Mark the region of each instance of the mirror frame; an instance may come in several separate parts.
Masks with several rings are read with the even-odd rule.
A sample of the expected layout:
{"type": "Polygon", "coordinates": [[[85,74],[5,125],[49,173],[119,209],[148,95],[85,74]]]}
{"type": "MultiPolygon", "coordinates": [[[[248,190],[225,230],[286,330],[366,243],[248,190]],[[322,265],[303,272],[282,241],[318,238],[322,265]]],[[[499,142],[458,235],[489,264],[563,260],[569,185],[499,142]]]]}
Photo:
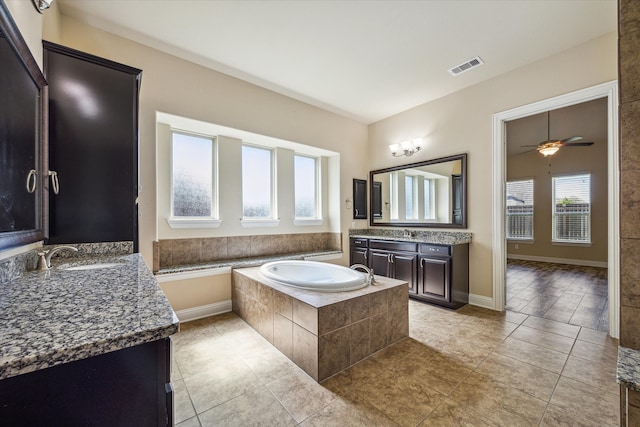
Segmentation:
{"type": "Polygon", "coordinates": [[[376,170],[370,171],[369,175],[370,189],[369,187],[370,197],[370,226],[403,227],[456,228],[467,229],[467,154],[463,153],[455,155],[413,163],[376,170]],[[461,191],[462,203],[462,224],[444,223],[414,222],[374,222],[374,208],[373,204],[374,184],[374,176],[377,174],[385,173],[424,166],[452,161],[461,160],[462,187],[461,191]]]}
{"type": "Polygon", "coordinates": [[[48,192],[44,190],[48,182],[47,145],[48,91],[47,82],[10,13],[4,1],[0,1],[0,26],[5,37],[16,55],[23,65],[25,72],[33,82],[39,94],[39,100],[34,117],[34,123],[36,127],[35,156],[35,168],[37,172],[37,185],[35,193],[36,200],[35,205],[35,229],[0,233],[0,250],[28,244],[46,239],[48,232],[48,192]]]}

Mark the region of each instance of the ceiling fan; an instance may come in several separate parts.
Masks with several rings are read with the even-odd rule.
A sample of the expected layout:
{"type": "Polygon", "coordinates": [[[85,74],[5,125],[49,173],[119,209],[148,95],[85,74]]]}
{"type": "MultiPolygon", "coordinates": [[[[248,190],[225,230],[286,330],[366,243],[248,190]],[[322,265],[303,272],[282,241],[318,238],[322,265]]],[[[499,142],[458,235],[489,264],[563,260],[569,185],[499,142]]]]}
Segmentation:
{"type": "Polygon", "coordinates": [[[559,140],[550,138],[550,111],[547,111],[547,140],[535,145],[526,145],[522,147],[535,147],[535,149],[546,157],[553,155],[562,147],[589,146],[593,145],[593,142],[577,142],[584,138],[581,136],[574,136],[559,140]]]}

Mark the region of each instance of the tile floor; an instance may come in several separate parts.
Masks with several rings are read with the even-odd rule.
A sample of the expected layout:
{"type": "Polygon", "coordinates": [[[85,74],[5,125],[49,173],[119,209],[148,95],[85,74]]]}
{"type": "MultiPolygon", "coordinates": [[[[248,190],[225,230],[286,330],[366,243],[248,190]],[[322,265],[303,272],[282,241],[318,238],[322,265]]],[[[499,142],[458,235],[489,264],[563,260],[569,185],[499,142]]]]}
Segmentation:
{"type": "Polygon", "coordinates": [[[506,309],[535,316],[598,330],[608,333],[608,295],[607,268],[602,268],[566,265],[528,261],[515,260],[509,259],[507,265],[506,309]]]}
{"type": "Polygon", "coordinates": [[[173,382],[175,389],[175,422],[182,427],[222,425],[229,426],[454,426],[613,426],[619,424],[619,397],[615,377],[617,342],[602,332],[510,311],[502,313],[471,306],[452,311],[410,300],[410,337],[370,357],[319,385],[274,348],[233,312],[183,324],[181,332],[174,335],[173,382]]]}

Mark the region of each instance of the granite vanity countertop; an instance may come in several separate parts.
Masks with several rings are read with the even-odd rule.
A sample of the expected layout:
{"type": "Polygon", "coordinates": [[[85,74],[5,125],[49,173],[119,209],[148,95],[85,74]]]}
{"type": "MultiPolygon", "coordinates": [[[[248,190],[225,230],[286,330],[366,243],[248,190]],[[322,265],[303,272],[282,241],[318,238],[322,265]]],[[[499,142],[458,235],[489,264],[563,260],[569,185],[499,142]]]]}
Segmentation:
{"type": "Polygon", "coordinates": [[[73,260],[69,259],[59,260],[50,271],[31,271],[3,285],[0,290],[0,379],[6,378],[168,337],[179,330],[178,319],[153,275],[144,262],[140,254],[73,260]],[[82,265],[92,263],[118,263],[113,267],[87,270],[64,270],[65,267],[82,265]]]}
{"type": "Polygon", "coordinates": [[[617,382],[627,387],[636,391],[640,391],[640,351],[620,346],[618,348],[617,375],[617,382]]]}
{"type": "Polygon", "coordinates": [[[468,232],[444,231],[423,231],[409,230],[410,236],[405,235],[403,230],[371,229],[351,229],[349,232],[349,237],[358,238],[365,238],[379,240],[389,240],[421,243],[444,244],[453,245],[458,244],[471,243],[472,237],[472,233],[468,232]]]}

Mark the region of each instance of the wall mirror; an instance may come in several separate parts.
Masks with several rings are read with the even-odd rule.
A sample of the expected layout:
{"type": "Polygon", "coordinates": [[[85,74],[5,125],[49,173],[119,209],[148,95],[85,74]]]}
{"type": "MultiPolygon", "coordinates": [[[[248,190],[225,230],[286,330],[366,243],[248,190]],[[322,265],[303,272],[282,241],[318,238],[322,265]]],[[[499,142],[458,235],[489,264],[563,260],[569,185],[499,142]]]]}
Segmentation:
{"type": "Polygon", "coordinates": [[[383,169],[370,171],[370,225],[375,226],[467,228],[466,206],[466,183],[467,153],[383,169]]]}
{"type": "Polygon", "coordinates": [[[43,188],[47,182],[45,124],[47,103],[46,82],[37,64],[11,16],[5,3],[0,1],[0,73],[0,143],[0,250],[43,240],[46,236],[47,225],[46,216],[46,194],[43,188]]]}

